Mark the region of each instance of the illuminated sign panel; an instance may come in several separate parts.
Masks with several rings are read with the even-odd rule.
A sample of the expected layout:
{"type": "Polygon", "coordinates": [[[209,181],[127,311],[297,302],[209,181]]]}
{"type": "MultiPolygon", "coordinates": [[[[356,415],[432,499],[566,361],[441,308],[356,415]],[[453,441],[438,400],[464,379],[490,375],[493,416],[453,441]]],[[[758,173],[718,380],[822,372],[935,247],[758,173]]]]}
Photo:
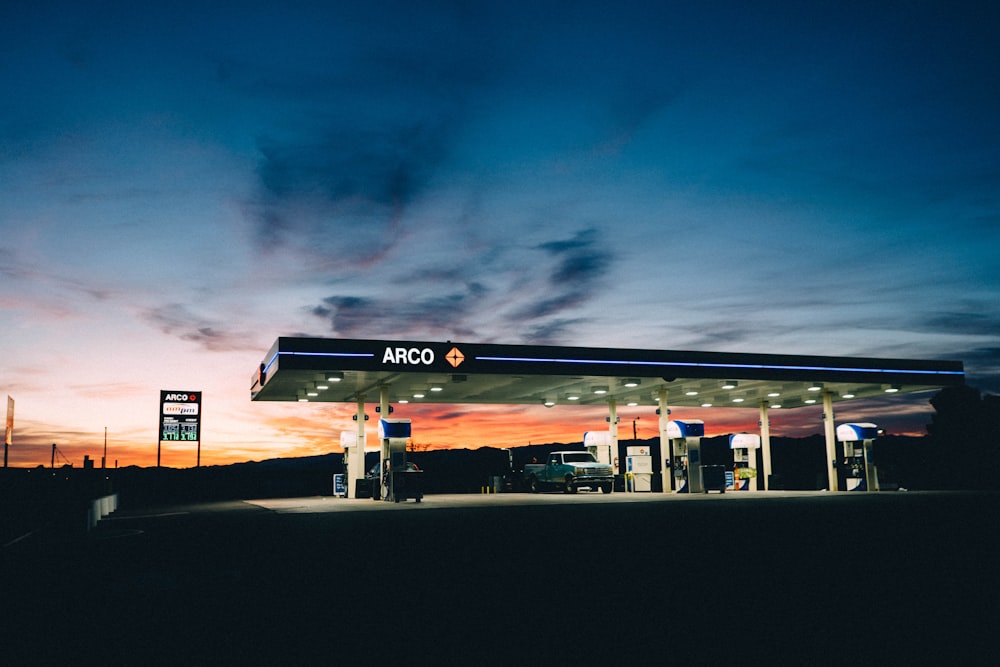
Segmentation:
{"type": "Polygon", "coordinates": [[[160,418],[159,429],[161,441],[179,441],[200,442],[201,392],[160,391],[160,418]]]}

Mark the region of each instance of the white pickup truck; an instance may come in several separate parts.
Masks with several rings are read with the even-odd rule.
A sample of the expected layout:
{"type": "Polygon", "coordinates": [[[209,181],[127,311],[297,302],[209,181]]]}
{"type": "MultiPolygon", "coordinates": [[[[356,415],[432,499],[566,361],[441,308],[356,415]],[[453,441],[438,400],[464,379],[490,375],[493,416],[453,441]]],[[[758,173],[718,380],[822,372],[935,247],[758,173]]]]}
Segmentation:
{"type": "Polygon", "coordinates": [[[599,463],[592,453],[585,451],[564,451],[550,453],[545,464],[526,464],[524,468],[524,478],[531,491],[536,493],[548,488],[561,488],[567,493],[575,493],[578,488],[587,487],[594,491],[601,490],[605,493],[611,493],[614,485],[613,469],[610,465],[599,463]]]}

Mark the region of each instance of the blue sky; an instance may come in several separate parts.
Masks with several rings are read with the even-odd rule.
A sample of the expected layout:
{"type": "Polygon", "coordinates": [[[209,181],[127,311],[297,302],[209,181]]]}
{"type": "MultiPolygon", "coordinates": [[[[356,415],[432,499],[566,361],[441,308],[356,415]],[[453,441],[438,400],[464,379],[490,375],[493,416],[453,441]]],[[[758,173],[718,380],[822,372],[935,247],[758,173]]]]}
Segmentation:
{"type": "MultiPolygon", "coordinates": [[[[203,390],[218,461],[320,452],[343,418],[338,410],[250,404],[247,377],[277,335],[297,335],[952,359],[964,360],[971,385],[1000,391],[1000,6],[981,2],[560,3],[544,2],[367,2],[87,3],[7,2],[0,9],[0,304],[0,389],[17,400],[17,457],[51,441],[82,451],[108,428],[118,447],[151,447],[159,389],[203,390]]],[[[857,410],[912,431],[928,420],[927,396],[857,410]]]]}

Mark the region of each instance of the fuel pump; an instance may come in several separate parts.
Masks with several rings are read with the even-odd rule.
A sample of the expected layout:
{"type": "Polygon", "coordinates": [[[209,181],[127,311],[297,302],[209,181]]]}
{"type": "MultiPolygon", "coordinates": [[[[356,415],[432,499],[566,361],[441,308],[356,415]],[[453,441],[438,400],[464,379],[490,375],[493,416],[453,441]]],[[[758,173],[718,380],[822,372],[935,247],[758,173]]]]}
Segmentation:
{"type": "Polygon", "coordinates": [[[378,433],[381,444],[381,495],[383,500],[395,502],[412,498],[419,502],[422,496],[417,478],[411,475],[407,469],[406,450],[406,443],[411,434],[411,421],[407,419],[384,419],[379,420],[378,433]]]}
{"type": "Polygon", "coordinates": [[[849,491],[878,491],[879,487],[876,467],[872,461],[872,452],[873,442],[877,435],[877,425],[870,423],[845,423],[836,427],[836,438],[839,444],[837,472],[839,487],[849,491]]]}
{"type": "Polygon", "coordinates": [[[742,433],[730,435],[729,444],[734,454],[733,489],[737,491],[756,489],[757,465],[757,452],[760,448],[761,440],[760,436],[756,434],[742,433]]]}
{"type": "Polygon", "coordinates": [[[611,448],[612,440],[610,431],[589,431],[584,433],[583,443],[586,450],[594,455],[597,461],[604,464],[612,466],[614,474],[618,474],[618,467],[617,456],[612,458],[611,448]]]}
{"type": "Polygon", "coordinates": [[[355,461],[357,442],[357,435],[356,431],[341,431],[340,436],[340,444],[344,451],[343,460],[343,474],[334,474],[334,495],[340,497],[346,496],[354,497],[354,493],[348,491],[349,486],[353,483],[356,488],[357,484],[352,482],[356,477],[364,478],[363,471],[356,471],[352,468],[358,464],[355,461]],[[360,476],[353,473],[360,472],[360,476]]]}
{"type": "Polygon", "coordinates": [[[700,441],[704,434],[704,422],[700,420],[672,420],[667,423],[666,433],[670,446],[670,459],[672,466],[672,472],[671,489],[678,493],[702,493],[704,489],[702,478],[700,448],[700,441]]]}

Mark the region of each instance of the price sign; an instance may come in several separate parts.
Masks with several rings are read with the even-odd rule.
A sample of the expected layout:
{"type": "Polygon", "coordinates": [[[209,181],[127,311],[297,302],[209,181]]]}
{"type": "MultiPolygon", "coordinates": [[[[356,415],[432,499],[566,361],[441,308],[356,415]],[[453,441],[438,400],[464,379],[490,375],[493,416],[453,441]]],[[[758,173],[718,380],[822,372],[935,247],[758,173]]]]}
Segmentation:
{"type": "Polygon", "coordinates": [[[177,441],[200,442],[201,392],[167,391],[161,391],[160,402],[160,421],[159,428],[161,441],[177,441]]]}

